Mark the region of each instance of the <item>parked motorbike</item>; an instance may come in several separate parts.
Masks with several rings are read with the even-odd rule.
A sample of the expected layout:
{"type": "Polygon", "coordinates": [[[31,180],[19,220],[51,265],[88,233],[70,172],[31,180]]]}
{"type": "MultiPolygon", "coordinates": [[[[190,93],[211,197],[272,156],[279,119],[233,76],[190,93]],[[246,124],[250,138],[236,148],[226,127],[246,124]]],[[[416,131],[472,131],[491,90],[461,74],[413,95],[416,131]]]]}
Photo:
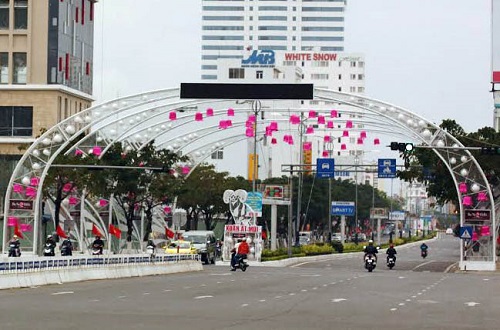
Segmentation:
{"type": "Polygon", "coordinates": [[[365,261],[365,268],[370,272],[371,272],[375,269],[377,260],[374,254],[366,254],[364,259],[365,261]]]}
{"type": "Polygon", "coordinates": [[[387,259],[387,265],[391,270],[395,265],[395,258],[393,256],[389,256],[387,259]]]}
{"type": "Polygon", "coordinates": [[[92,255],[102,255],[102,248],[99,246],[94,246],[96,245],[92,246],[92,255]]]}
{"type": "MultiPolygon", "coordinates": [[[[245,257],[238,256],[235,261],[234,270],[238,269],[238,268],[245,272],[247,267],[249,266],[244,260],[245,257]]],[[[232,252],[231,258],[234,258],[235,256],[235,252],[232,252]]]]}
{"type": "Polygon", "coordinates": [[[8,256],[11,257],[19,257],[21,256],[21,252],[19,247],[18,245],[14,243],[10,243],[9,246],[9,252],[8,256]]]}
{"type": "Polygon", "coordinates": [[[61,248],[61,256],[72,256],[72,248],[71,246],[63,245],[61,248]]]}
{"type": "Polygon", "coordinates": [[[155,257],[155,247],[151,245],[149,245],[146,248],[147,255],[148,253],[152,259],[153,258],[155,257]]]}
{"type": "Polygon", "coordinates": [[[43,253],[44,256],[55,256],[55,246],[53,244],[49,243],[45,243],[43,253]]]}

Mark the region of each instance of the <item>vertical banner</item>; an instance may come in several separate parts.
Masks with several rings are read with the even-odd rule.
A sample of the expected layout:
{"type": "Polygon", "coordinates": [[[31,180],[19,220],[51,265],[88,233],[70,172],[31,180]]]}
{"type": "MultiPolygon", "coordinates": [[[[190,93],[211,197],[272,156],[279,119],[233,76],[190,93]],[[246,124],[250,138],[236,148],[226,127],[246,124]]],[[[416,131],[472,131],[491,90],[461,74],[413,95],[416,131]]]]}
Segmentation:
{"type": "Polygon", "coordinates": [[[253,181],[254,177],[254,168],[255,170],[254,155],[255,157],[256,155],[255,160],[257,163],[257,170],[255,174],[255,180],[258,180],[258,158],[259,154],[255,155],[252,153],[251,152],[248,156],[248,179],[249,181],[253,181]]]}

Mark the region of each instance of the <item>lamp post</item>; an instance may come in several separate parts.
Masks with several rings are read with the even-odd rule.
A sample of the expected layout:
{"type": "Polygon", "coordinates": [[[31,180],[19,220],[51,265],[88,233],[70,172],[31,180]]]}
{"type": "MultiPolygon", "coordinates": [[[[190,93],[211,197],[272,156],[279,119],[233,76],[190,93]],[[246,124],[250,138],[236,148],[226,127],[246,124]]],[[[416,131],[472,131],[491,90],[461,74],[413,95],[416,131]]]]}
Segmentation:
{"type": "Polygon", "coordinates": [[[357,233],[357,231],[359,226],[358,221],[358,176],[357,172],[358,172],[359,159],[357,153],[354,160],[355,168],[355,229],[357,233]]]}
{"type": "Polygon", "coordinates": [[[257,158],[257,131],[258,115],[262,109],[262,105],[260,100],[253,100],[252,103],[252,109],[254,113],[255,117],[254,130],[254,135],[253,156],[253,161],[252,182],[252,190],[255,194],[256,190],[256,184],[258,167],[257,158]]]}

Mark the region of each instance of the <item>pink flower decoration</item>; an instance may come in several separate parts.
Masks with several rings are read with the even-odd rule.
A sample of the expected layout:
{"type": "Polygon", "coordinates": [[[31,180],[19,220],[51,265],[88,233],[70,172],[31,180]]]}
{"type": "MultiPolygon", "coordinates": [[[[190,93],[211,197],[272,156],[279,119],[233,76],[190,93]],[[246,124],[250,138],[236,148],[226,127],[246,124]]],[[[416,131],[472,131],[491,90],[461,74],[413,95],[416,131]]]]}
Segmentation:
{"type": "Polygon", "coordinates": [[[336,118],[338,115],[338,114],[337,110],[331,110],[330,115],[332,118],[336,118]]]}
{"type": "Polygon", "coordinates": [[[222,129],[227,129],[228,125],[227,127],[227,121],[225,120],[220,120],[219,123],[219,128],[222,129]]]}
{"type": "Polygon", "coordinates": [[[349,137],[349,133],[346,129],[345,131],[344,129],[343,134],[342,136],[345,137],[349,137]]]}
{"type": "Polygon", "coordinates": [[[206,116],[209,117],[213,116],[214,115],[214,111],[213,108],[207,108],[206,112],[206,116]]]}
{"type": "Polygon", "coordinates": [[[274,121],[270,123],[270,126],[269,126],[272,131],[277,131],[278,129],[278,123],[274,121]]]}
{"type": "Polygon", "coordinates": [[[472,206],[472,198],[469,196],[464,196],[462,202],[464,206],[472,206]]]}
{"type": "Polygon", "coordinates": [[[314,132],[314,127],[312,126],[308,126],[306,130],[306,134],[313,134],[314,132]]]}
{"type": "Polygon", "coordinates": [[[27,187],[25,193],[27,197],[35,197],[37,193],[36,189],[32,187],[27,187]]]}
{"type": "Polygon", "coordinates": [[[353,122],[349,120],[349,121],[346,122],[346,128],[353,128],[353,122]]]}
{"type": "Polygon", "coordinates": [[[272,138],[271,140],[271,144],[277,144],[277,139],[276,138],[272,138]]]}
{"type": "Polygon", "coordinates": [[[248,119],[245,123],[245,127],[248,128],[253,128],[254,124],[255,123],[249,120],[248,119]]]}
{"type": "Polygon", "coordinates": [[[163,208],[164,212],[168,214],[169,213],[171,213],[171,207],[170,206],[166,206],[163,208]]]}
{"type": "Polygon", "coordinates": [[[177,115],[175,111],[171,111],[169,114],[169,119],[172,120],[172,121],[177,119],[177,115]]]}
{"type": "Polygon", "coordinates": [[[232,121],[230,120],[226,120],[227,127],[231,127],[232,125],[232,121]]]}
{"type": "Polygon", "coordinates": [[[303,145],[303,149],[306,150],[311,150],[312,148],[312,143],[310,142],[304,142],[303,145]]]}
{"type": "Polygon", "coordinates": [[[20,228],[21,232],[27,232],[32,231],[32,226],[29,224],[20,224],[20,228]]]}
{"type": "Polygon", "coordinates": [[[325,124],[325,117],[320,115],[318,117],[318,124],[325,124]]]}
{"type": "Polygon", "coordinates": [[[256,116],[254,115],[249,115],[248,120],[252,122],[255,122],[256,120],[256,116]]]}
{"type": "Polygon", "coordinates": [[[92,150],[93,150],[93,154],[97,156],[100,156],[102,151],[101,147],[99,146],[94,146],[92,150]]]}
{"type": "Polygon", "coordinates": [[[35,186],[35,187],[39,185],[40,179],[41,178],[36,177],[32,177],[30,180],[30,184],[31,186],[35,186]]]}
{"type": "Polygon", "coordinates": [[[334,124],[333,121],[327,121],[327,128],[332,129],[334,128],[334,124]]]}
{"type": "Polygon", "coordinates": [[[374,141],[374,145],[379,145],[380,143],[380,139],[379,138],[375,138],[374,141]]]}
{"type": "Polygon", "coordinates": [[[317,114],[316,111],[312,110],[310,110],[308,116],[308,118],[316,118],[317,114]]]}
{"type": "Polygon", "coordinates": [[[253,137],[254,135],[254,130],[251,128],[247,128],[245,134],[248,137],[253,137]]]}
{"type": "Polygon", "coordinates": [[[78,199],[76,197],[72,196],[70,196],[68,200],[69,204],[72,205],[76,205],[78,203],[78,199]]]}
{"type": "Polygon", "coordinates": [[[189,174],[190,170],[190,167],[186,166],[183,166],[182,169],[182,174],[187,175],[185,174],[189,174]]]}
{"type": "Polygon", "coordinates": [[[480,201],[485,202],[483,201],[488,201],[488,198],[486,193],[484,192],[479,192],[477,197],[478,201],[480,201]]]}
{"type": "Polygon", "coordinates": [[[197,112],[196,114],[195,112],[195,121],[203,121],[203,114],[201,112],[197,112]]]}
{"type": "Polygon", "coordinates": [[[288,143],[289,145],[293,145],[294,143],[293,136],[290,135],[289,140],[288,138],[288,143]]]}
{"type": "Polygon", "coordinates": [[[12,217],[8,217],[7,226],[14,227],[17,225],[18,225],[18,218],[16,217],[10,216],[12,217]]]}
{"type": "Polygon", "coordinates": [[[328,157],[329,153],[329,152],[325,150],[322,152],[322,156],[324,157],[328,157]]]}
{"type": "Polygon", "coordinates": [[[363,139],[362,138],[358,138],[357,140],[357,144],[360,145],[364,144],[363,143],[363,139]]]}
{"type": "Polygon", "coordinates": [[[473,231],[472,236],[472,241],[477,241],[478,237],[478,236],[477,232],[473,231]]]}
{"type": "Polygon", "coordinates": [[[300,122],[300,117],[297,115],[291,115],[290,118],[290,120],[289,120],[291,124],[299,124],[300,122]]]}
{"type": "Polygon", "coordinates": [[[273,131],[268,127],[266,127],[266,129],[265,136],[269,136],[268,137],[272,136],[273,131]]]}
{"type": "Polygon", "coordinates": [[[460,193],[466,193],[467,191],[467,184],[463,182],[459,184],[459,189],[460,193]]]}
{"type": "Polygon", "coordinates": [[[346,144],[341,144],[341,150],[346,150],[347,149],[346,144]]]}
{"type": "Polygon", "coordinates": [[[227,110],[227,115],[230,116],[234,116],[234,109],[230,108],[227,110]]]}
{"type": "Polygon", "coordinates": [[[490,226],[482,226],[481,229],[481,236],[490,236],[491,232],[490,234],[490,226]]]}
{"type": "Polygon", "coordinates": [[[75,156],[79,156],[83,155],[83,151],[79,149],[76,149],[75,152],[75,156]]]}
{"type": "Polygon", "coordinates": [[[99,201],[99,205],[100,207],[104,207],[108,205],[108,201],[104,199],[100,199],[99,201]]]}
{"type": "Polygon", "coordinates": [[[284,135],[283,140],[283,141],[288,143],[289,140],[291,136],[289,135],[284,135]]]}
{"type": "Polygon", "coordinates": [[[64,185],[62,189],[64,192],[68,192],[71,191],[72,187],[73,189],[73,185],[71,183],[68,183],[64,184],[64,185]]]}
{"type": "Polygon", "coordinates": [[[361,131],[360,134],[360,138],[364,138],[363,139],[367,137],[366,131],[361,131]]]}
{"type": "Polygon", "coordinates": [[[325,135],[327,136],[324,136],[324,142],[331,142],[331,139],[329,135],[325,135]]]}
{"type": "Polygon", "coordinates": [[[22,193],[23,191],[23,186],[19,184],[14,184],[13,187],[13,191],[16,193],[22,193]]]}

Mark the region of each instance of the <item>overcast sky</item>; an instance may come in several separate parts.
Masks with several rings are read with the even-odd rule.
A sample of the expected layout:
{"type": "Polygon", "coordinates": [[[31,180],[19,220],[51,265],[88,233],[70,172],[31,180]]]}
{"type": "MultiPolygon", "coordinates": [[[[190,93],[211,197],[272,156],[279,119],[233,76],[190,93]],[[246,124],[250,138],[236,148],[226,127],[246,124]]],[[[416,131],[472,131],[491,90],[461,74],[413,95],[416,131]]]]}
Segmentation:
{"type": "MultiPolygon", "coordinates": [[[[469,132],[493,123],[493,100],[490,90],[490,50],[491,46],[490,19],[490,0],[348,0],[345,37],[346,51],[364,53],[366,61],[366,95],[381,100],[401,106],[437,123],[444,119],[454,119],[469,132]]],[[[180,82],[199,82],[201,61],[201,0],[100,0],[96,6],[94,88],[94,96],[98,102],[146,91],[174,87],[178,87],[180,82]]]]}

